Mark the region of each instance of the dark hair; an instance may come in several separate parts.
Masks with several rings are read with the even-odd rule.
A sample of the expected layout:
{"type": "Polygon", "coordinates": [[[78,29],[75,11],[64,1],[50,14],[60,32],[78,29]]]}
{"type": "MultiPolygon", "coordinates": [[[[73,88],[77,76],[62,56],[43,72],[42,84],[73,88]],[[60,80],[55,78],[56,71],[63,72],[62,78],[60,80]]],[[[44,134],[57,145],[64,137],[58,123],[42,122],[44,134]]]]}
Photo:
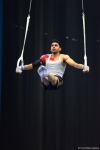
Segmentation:
{"type": "Polygon", "coordinates": [[[60,41],[56,39],[52,39],[51,42],[51,44],[54,42],[58,43],[61,48],[61,42],[60,41]]]}

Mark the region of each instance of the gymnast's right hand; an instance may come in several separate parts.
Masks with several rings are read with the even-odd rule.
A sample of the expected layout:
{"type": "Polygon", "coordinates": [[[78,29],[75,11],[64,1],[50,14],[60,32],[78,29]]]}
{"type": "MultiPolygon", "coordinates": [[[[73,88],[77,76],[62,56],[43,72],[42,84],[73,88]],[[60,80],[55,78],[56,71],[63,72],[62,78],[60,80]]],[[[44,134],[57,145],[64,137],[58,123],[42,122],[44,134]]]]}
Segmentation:
{"type": "Polygon", "coordinates": [[[23,70],[23,67],[22,66],[18,66],[17,68],[16,66],[16,73],[21,74],[23,70]]]}

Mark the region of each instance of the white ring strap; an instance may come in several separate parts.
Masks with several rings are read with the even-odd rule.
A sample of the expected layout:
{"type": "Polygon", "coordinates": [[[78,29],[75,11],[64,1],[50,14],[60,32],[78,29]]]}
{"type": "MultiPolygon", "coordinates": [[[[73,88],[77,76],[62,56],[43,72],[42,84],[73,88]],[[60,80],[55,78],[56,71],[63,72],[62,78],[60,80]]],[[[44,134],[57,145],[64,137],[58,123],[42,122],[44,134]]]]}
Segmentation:
{"type": "Polygon", "coordinates": [[[21,54],[17,62],[17,67],[21,66],[19,65],[24,65],[24,62],[23,57],[25,45],[28,31],[30,19],[30,14],[31,8],[32,0],[30,0],[29,12],[27,18],[26,27],[25,32],[24,41],[21,54]]]}
{"type": "Polygon", "coordinates": [[[85,22],[85,18],[84,7],[83,0],[82,1],[82,17],[83,25],[83,29],[84,43],[84,66],[86,69],[87,65],[87,61],[86,48],[86,35],[85,22]]]}

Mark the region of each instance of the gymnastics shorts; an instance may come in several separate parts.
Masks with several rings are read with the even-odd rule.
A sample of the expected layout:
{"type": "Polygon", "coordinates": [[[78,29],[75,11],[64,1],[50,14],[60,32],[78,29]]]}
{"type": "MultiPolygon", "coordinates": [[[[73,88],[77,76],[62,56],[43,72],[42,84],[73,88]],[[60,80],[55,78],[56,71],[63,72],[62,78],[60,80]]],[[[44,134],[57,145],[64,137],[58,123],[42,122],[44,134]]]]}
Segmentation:
{"type": "Polygon", "coordinates": [[[43,86],[45,90],[55,90],[59,88],[63,85],[63,78],[62,78],[59,76],[55,75],[57,78],[58,76],[58,80],[56,84],[57,85],[52,85],[50,81],[48,86],[47,86],[42,83],[43,86]]]}

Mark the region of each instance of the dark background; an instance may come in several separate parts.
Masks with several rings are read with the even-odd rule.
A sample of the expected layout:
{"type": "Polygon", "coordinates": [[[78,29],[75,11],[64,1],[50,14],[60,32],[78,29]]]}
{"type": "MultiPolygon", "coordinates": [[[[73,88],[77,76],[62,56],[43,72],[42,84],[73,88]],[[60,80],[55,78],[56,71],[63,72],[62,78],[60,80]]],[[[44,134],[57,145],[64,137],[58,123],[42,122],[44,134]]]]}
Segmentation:
{"type": "MultiPolygon", "coordinates": [[[[53,91],[45,91],[42,87],[38,76],[36,70],[24,71],[22,75],[16,75],[15,70],[17,61],[21,53],[24,37],[26,20],[28,15],[29,4],[30,0],[4,0],[3,9],[3,41],[2,43],[3,47],[0,52],[2,55],[0,78],[1,82],[1,108],[2,116],[1,114],[2,126],[2,140],[3,149],[20,150],[76,150],[80,147],[100,147],[100,91],[99,93],[100,85],[100,15],[99,0],[91,1],[93,0],[84,0],[85,13],[86,17],[86,35],[88,64],[90,67],[90,73],[85,74],[80,70],[75,69],[69,66],[66,69],[64,77],[64,85],[59,90],[53,91]]],[[[83,35],[82,20],[82,15],[81,0],[33,0],[32,5],[30,24],[25,47],[24,58],[25,64],[31,63],[45,53],[49,53],[50,45],[50,41],[55,38],[62,42],[62,53],[69,54],[76,62],[84,63],[83,35]]]]}

